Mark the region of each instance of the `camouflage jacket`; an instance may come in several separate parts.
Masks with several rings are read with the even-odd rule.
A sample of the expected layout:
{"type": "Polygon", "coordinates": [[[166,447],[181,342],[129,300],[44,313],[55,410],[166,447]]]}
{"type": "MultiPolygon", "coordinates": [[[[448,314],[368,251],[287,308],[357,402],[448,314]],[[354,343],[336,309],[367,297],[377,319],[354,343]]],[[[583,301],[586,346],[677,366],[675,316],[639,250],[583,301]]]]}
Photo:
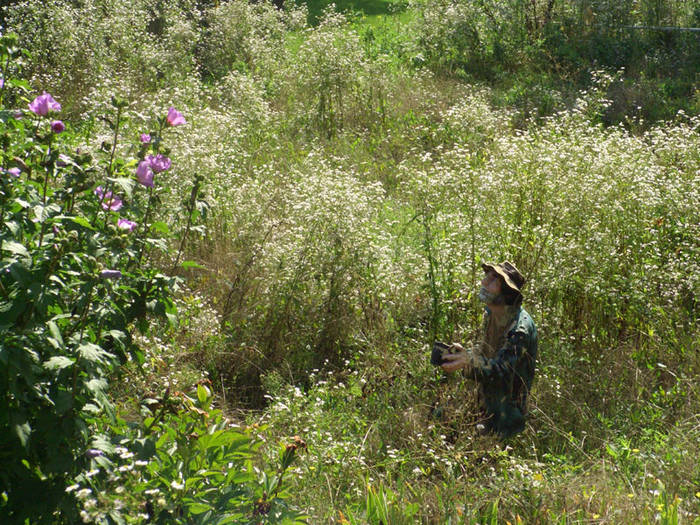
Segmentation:
{"type": "MultiPolygon", "coordinates": [[[[498,337],[500,348],[491,355],[487,351],[475,356],[473,369],[467,374],[480,383],[480,396],[486,419],[487,428],[503,437],[507,437],[522,431],[525,425],[526,402],[534,377],[538,343],[536,327],[531,317],[524,309],[517,307],[510,322],[506,323],[502,338],[498,337]]],[[[484,324],[484,337],[486,341],[489,324],[493,321],[487,312],[484,324]]]]}

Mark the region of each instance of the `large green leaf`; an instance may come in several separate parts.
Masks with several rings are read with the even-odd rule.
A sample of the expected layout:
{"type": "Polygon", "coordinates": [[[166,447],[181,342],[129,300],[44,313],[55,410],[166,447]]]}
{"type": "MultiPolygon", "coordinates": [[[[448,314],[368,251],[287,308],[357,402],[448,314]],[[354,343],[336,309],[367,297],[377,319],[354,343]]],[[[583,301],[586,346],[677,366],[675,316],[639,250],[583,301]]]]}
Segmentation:
{"type": "Polygon", "coordinates": [[[95,229],[87,219],[83,217],[79,216],[57,216],[56,219],[67,220],[85,228],[91,230],[95,231],[95,229]]]}
{"type": "Polygon", "coordinates": [[[21,256],[25,257],[29,257],[29,253],[24,245],[14,241],[6,240],[2,244],[2,249],[11,253],[21,256]]]}

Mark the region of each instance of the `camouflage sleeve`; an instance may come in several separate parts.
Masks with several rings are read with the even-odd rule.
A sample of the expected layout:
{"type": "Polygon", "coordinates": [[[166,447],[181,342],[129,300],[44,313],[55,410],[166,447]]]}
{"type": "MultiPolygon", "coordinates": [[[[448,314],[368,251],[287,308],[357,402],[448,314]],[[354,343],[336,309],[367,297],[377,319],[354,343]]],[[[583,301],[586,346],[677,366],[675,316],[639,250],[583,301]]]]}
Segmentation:
{"type": "Polygon", "coordinates": [[[496,380],[508,379],[512,377],[516,364],[522,357],[525,352],[527,334],[519,331],[514,331],[509,334],[505,343],[494,358],[488,359],[482,356],[475,356],[473,366],[471,373],[472,377],[478,381],[485,382],[496,380]]]}

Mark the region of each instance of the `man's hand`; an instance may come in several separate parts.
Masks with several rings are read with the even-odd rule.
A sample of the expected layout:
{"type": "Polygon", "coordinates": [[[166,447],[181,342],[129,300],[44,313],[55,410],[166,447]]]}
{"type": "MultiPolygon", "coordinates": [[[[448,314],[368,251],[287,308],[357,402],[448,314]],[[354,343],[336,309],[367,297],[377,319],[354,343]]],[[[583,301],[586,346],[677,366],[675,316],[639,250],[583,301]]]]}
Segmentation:
{"type": "Polygon", "coordinates": [[[450,373],[463,368],[472,362],[469,358],[467,350],[459,343],[453,343],[452,350],[456,352],[443,355],[443,360],[448,361],[441,366],[444,371],[450,373]]]}

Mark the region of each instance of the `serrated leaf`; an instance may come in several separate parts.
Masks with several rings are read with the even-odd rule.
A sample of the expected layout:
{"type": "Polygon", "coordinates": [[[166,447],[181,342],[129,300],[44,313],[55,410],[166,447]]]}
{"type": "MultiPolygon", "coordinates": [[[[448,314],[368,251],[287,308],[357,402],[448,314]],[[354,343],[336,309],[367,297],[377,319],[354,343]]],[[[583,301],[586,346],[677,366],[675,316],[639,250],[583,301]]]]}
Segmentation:
{"type": "Polygon", "coordinates": [[[99,346],[92,343],[85,343],[78,347],[77,351],[81,358],[87,360],[85,361],[100,363],[105,363],[113,356],[99,346]]]}
{"type": "Polygon", "coordinates": [[[115,451],[115,446],[111,442],[106,435],[102,434],[95,435],[91,441],[90,448],[96,449],[109,454],[113,454],[115,451]]]}
{"type": "Polygon", "coordinates": [[[82,407],[82,412],[93,415],[99,414],[100,410],[100,409],[96,404],[92,403],[87,403],[82,407]]]}
{"type": "Polygon", "coordinates": [[[42,365],[48,370],[55,371],[59,371],[66,368],[71,367],[75,361],[65,356],[53,356],[42,365]]]}
{"type": "Polygon", "coordinates": [[[109,384],[104,379],[100,378],[94,378],[86,383],[88,390],[94,394],[99,394],[105,392],[109,384]]]}
{"type": "Polygon", "coordinates": [[[112,329],[114,330],[109,330],[108,333],[113,339],[121,344],[124,344],[124,340],[126,339],[126,333],[120,330],[112,329]]]}

